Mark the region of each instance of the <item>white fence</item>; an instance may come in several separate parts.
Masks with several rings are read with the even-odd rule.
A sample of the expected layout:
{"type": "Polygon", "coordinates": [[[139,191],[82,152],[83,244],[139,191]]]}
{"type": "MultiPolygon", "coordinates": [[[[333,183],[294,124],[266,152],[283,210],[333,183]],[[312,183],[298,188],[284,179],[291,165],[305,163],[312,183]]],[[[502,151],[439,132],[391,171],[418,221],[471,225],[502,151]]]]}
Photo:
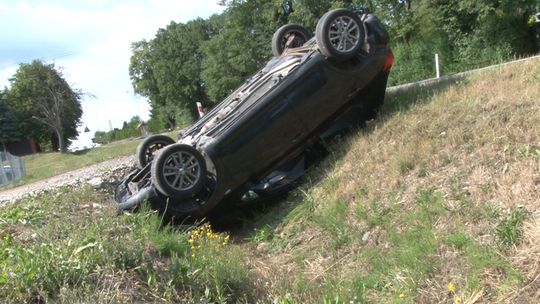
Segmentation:
{"type": "Polygon", "coordinates": [[[0,152],[0,188],[13,182],[20,180],[25,175],[25,171],[24,160],[21,158],[7,153],[6,156],[4,152],[0,152]]]}

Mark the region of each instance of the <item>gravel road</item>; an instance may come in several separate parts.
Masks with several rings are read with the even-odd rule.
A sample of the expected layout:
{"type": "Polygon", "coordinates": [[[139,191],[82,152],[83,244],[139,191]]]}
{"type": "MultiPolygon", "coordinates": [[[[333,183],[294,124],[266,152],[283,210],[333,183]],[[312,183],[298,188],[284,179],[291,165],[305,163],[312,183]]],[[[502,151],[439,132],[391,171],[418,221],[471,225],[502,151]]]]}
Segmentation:
{"type": "Polygon", "coordinates": [[[135,159],[134,156],[126,156],[93,165],[36,182],[18,187],[5,190],[0,190],[0,206],[12,203],[18,200],[29,196],[33,196],[45,191],[49,191],[64,186],[75,186],[87,183],[98,188],[102,184],[108,182],[118,174],[114,173],[120,171],[126,172],[126,168],[131,168],[134,164],[135,159]]]}

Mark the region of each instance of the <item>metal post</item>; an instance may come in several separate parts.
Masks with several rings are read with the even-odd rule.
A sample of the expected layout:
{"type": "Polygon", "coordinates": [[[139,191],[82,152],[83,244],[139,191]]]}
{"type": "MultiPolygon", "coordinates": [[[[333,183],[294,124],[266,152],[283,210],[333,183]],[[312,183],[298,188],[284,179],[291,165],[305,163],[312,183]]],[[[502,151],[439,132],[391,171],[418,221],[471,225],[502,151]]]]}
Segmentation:
{"type": "Polygon", "coordinates": [[[17,157],[14,156],[8,153],[8,161],[11,168],[11,177],[12,181],[15,181],[21,179],[21,169],[17,160],[18,160],[17,157]]]}
{"type": "Polygon", "coordinates": [[[439,60],[439,56],[436,52],[435,57],[436,73],[436,78],[440,78],[440,71],[439,60]]]}
{"type": "Polygon", "coordinates": [[[6,173],[4,171],[4,167],[3,162],[0,162],[0,186],[7,185],[8,183],[8,181],[6,173]]]}

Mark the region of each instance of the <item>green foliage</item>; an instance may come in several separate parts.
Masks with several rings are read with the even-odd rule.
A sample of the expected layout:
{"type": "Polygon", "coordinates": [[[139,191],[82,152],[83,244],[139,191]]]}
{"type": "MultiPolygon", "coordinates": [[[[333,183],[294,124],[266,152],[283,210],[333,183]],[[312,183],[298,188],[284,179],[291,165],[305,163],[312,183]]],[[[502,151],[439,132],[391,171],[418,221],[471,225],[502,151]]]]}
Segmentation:
{"type": "Polygon", "coordinates": [[[511,0],[493,0],[475,1],[463,0],[456,3],[443,0],[431,1],[424,0],[412,3],[410,10],[403,10],[404,1],[397,5],[399,13],[397,17],[392,9],[391,14],[378,11],[381,18],[391,25],[389,28],[394,44],[393,48],[396,56],[395,64],[390,79],[390,84],[397,84],[435,77],[434,53],[439,53],[441,61],[441,69],[443,74],[451,74],[502,62],[518,56],[534,53],[532,41],[527,24],[528,17],[533,13],[532,8],[534,1],[528,0],[516,2],[511,0]]]}
{"type": "Polygon", "coordinates": [[[445,215],[441,193],[431,190],[421,191],[416,200],[415,208],[404,212],[399,209],[399,205],[393,205],[389,207],[383,207],[376,203],[358,207],[357,215],[361,220],[366,222],[372,231],[379,231],[379,238],[386,237],[379,242],[388,242],[392,245],[386,250],[382,251],[377,247],[369,246],[364,249],[361,259],[369,261],[369,271],[354,278],[351,282],[353,289],[363,302],[365,301],[369,289],[387,292],[395,290],[404,291],[408,294],[414,293],[420,281],[436,269],[437,262],[434,256],[439,246],[438,232],[434,226],[438,218],[445,215]],[[398,281],[393,278],[399,275],[405,275],[407,279],[398,281]]]}
{"type": "Polygon", "coordinates": [[[129,69],[135,92],[148,98],[152,107],[152,120],[165,122],[165,127],[169,128],[188,123],[197,117],[196,101],[206,104],[208,100],[205,90],[205,85],[201,78],[201,64],[202,56],[201,45],[213,33],[206,20],[198,19],[185,24],[172,22],[165,28],[158,31],[154,39],[150,41],[140,41],[132,44],[132,55],[129,69]]]}
{"type": "Polygon", "coordinates": [[[129,123],[124,121],[122,129],[114,129],[110,131],[106,132],[102,131],[96,131],[92,140],[92,142],[99,144],[105,144],[114,141],[141,136],[139,126],[142,122],[139,116],[135,116],[130,119],[129,123]]]}
{"type": "Polygon", "coordinates": [[[421,0],[417,1],[383,0],[333,0],[315,1],[307,0],[283,1],[246,0],[242,1],[220,1],[228,8],[220,15],[215,15],[205,20],[199,19],[183,24],[172,23],[157,32],[155,39],[133,43],[130,72],[135,92],[149,98],[152,109],[150,129],[156,131],[196,120],[195,102],[200,101],[207,107],[221,100],[264,65],[270,56],[270,42],[275,29],[286,23],[299,23],[313,33],[320,17],[330,9],[344,7],[363,7],[376,14],[388,27],[396,59],[389,81],[390,86],[435,77],[434,53],[439,53],[442,74],[446,75],[492,64],[534,52],[528,21],[534,10],[536,2],[532,0],[521,0],[517,3],[511,0],[483,1],[462,0],[457,2],[421,0]]]}
{"type": "Polygon", "coordinates": [[[19,129],[18,129],[14,118],[7,104],[3,99],[1,92],[0,93],[0,142],[4,148],[5,151],[5,144],[11,142],[17,141],[21,135],[19,129]]]}
{"type": "Polygon", "coordinates": [[[263,227],[255,229],[254,230],[250,238],[251,241],[255,243],[262,243],[271,240],[273,236],[273,232],[272,227],[268,225],[264,225],[263,227]]]}
{"type": "MultiPolygon", "coordinates": [[[[392,49],[395,55],[396,61],[391,72],[388,84],[393,85],[407,83],[413,81],[421,80],[435,77],[435,64],[432,46],[426,44],[420,41],[421,42],[414,42],[397,44],[392,49]]],[[[447,56],[440,55],[441,60],[447,56]]]]}
{"type": "Polygon", "coordinates": [[[472,241],[469,236],[465,233],[461,232],[453,232],[446,236],[446,238],[445,243],[452,246],[458,250],[462,250],[468,246],[472,241]]]}
{"type": "Polygon", "coordinates": [[[480,245],[466,233],[462,231],[451,231],[446,237],[444,241],[446,244],[450,245],[456,249],[461,253],[468,265],[468,278],[467,282],[469,289],[474,290],[478,289],[479,287],[482,272],[488,269],[499,269],[505,273],[505,280],[512,285],[521,280],[521,276],[500,253],[493,248],[480,245]]]}
{"type": "Polygon", "coordinates": [[[109,132],[101,131],[97,131],[94,133],[94,137],[92,138],[92,142],[94,143],[101,144],[105,144],[111,142],[111,136],[110,138],[109,132]]]}
{"type": "Polygon", "coordinates": [[[511,245],[519,242],[523,232],[522,229],[523,222],[526,217],[528,212],[525,208],[518,208],[513,210],[509,216],[502,221],[496,229],[496,235],[499,241],[503,245],[511,245]]]}
{"type": "Polygon", "coordinates": [[[66,189],[54,194],[44,194],[34,199],[0,209],[0,298],[6,303],[43,302],[87,302],[89,298],[98,303],[124,302],[130,299],[140,302],[180,302],[190,298],[196,302],[220,303],[244,301],[251,296],[248,273],[239,250],[229,248],[227,235],[212,232],[210,226],[196,241],[202,246],[195,252],[190,246],[189,238],[191,232],[169,226],[163,226],[161,216],[144,208],[134,215],[115,217],[116,211],[109,201],[106,194],[97,194],[90,188],[66,189]]]}
{"type": "Polygon", "coordinates": [[[333,247],[338,248],[349,243],[351,240],[351,234],[353,229],[348,225],[346,221],[349,215],[346,203],[342,201],[338,201],[329,205],[322,210],[321,214],[314,216],[313,221],[325,231],[331,235],[333,247]]]}
{"type": "Polygon", "coordinates": [[[214,28],[219,28],[219,32],[203,45],[204,57],[202,64],[202,75],[209,98],[214,102],[218,102],[250,76],[263,66],[266,61],[271,55],[271,47],[270,42],[274,31],[279,25],[279,10],[273,2],[257,0],[233,2],[221,17],[214,17],[209,20],[214,28]]]}
{"type": "Polygon", "coordinates": [[[78,135],[77,127],[80,122],[82,111],[80,100],[83,93],[72,89],[63,77],[62,73],[55,68],[54,64],[47,64],[35,59],[31,64],[21,64],[15,74],[10,80],[11,85],[5,94],[5,98],[16,119],[18,125],[23,136],[36,139],[42,145],[51,142],[52,147],[64,152],[71,139],[75,139],[78,135]]]}
{"type": "Polygon", "coordinates": [[[525,157],[529,157],[533,158],[540,159],[540,149],[537,147],[532,147],[528,145],[520,149],[519,150],[519,154],[525,157]]]}

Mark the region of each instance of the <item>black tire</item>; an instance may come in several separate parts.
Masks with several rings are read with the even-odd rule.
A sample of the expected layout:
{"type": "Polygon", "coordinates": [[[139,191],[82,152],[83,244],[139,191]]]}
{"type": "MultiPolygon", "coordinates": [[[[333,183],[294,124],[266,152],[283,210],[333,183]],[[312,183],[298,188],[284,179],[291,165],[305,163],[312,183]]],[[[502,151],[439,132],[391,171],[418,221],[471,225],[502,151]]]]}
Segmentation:
{"type": "Polygon", "coordinates": [[[316,31],[316,35],[317,43],[322,54],[333,60],[342,61],[350,59],[356,56],[362,48],[365,38],[365,30],[361,20],[357,14],[347,9],[337,9],[328,12],[321,17],[317,24],[316,31]]]}
{"type": "Polygon", "coordinates": [[[292,43],[286,48],[293,48],[300,47],[310,39],[310,34],[305,28],[300,25],[294,24],[288,24],[279,28],[274,34],[272,38],[272,52],[275,57],[278,57],[282,54],[286,47],[287,42],[290,36],[293,35],[295,36],[292,41],[292,43]]]}
{"type": "Polygon", "coordinates": [[[151,178],[152,182],[158,191],[167,196],[176,199],[183,199],[191,197],[197,194],[205,184],[206,180],[206,163],[204,158],[200,152],[191,146],[183,144],[172,144],[159,151],[151,166],[151,178]]]}
{"type": "Polygon", "coordinates": [[[152,135],[141,142],[138,146],[136,150],[136,154],[137,166],[141,169],[151,162],[154,157],[155,153],[159,150],[171,144],[175,143],[174,139],[164,135],[152,135]]]}

